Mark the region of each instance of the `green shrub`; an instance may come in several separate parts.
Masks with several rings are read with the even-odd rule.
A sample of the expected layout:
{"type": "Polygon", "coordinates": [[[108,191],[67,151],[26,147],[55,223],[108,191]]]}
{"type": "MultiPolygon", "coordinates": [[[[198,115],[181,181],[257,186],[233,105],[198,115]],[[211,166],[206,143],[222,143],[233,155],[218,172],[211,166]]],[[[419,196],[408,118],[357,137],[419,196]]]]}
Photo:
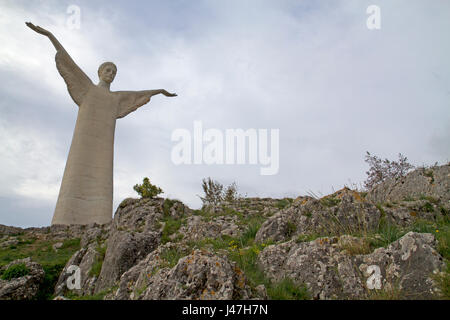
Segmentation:
{"type": "Polygon", "coordinates": [[[163,245],[164,244],[168,242],[170,242],[170,236],[175,233],[180,229],[182,222],[182,221],[178,219],[178,220],[171,217],[169,217],[165,220],[165,224],[162,233],[161,241],[163,245]]]}
{"type": "Polygon", "coordinates": [[[143,198],[153,198],[158,195],[158,194],[163,193],[162,189],[150,183],[150,181],[148,177],[144,177],[142,185],[137,184],[132,188],[143,198]]]}
{"type": "Polygon", "coordinates": [[[166,266],[170,268],[174,267],[178,262],[180,258],[184,257],[187,254],[185,254],[180,250],[176,248],[165,249],[161,254],[161,258],[165,260],[168,263],[164,266],[166,266]]]}
{"type": "Polygon", "coordinates": [[[11,266],[3,272],[3,273],[1,277],[3,280],[10,280],[15,278],[19,278],[29,274],[30,271],[23,262],[19,264],[16,264],[11,266]]]}
{"type": "Polygon", "coordinates": [[[98,277],[100,274],[105,256],[106,252],[106,246],[103,247],[99,246],[96,249],[96,251],[100,254],[98,255],[97,255],[94,263],[93,264],[89,273],[90,276],[94,276],[98,277]]]}
{"type": "Polygon", "coordinates": [[[310,299],[310,296],[307,287],[304,285],[299,286],[295,284],[290,278],[285,278],[278,283],[274,284],[267,289],[268,296],[273,300],[305,300],[310,299]]]}
{"type": "Polygon", "coordinates": [[[283,198],[285,199],[278,200],[276,204],[275,205],[279,210],[283,209],[287,207],[292,203],[292,199],[287,198],[283,198]]]}

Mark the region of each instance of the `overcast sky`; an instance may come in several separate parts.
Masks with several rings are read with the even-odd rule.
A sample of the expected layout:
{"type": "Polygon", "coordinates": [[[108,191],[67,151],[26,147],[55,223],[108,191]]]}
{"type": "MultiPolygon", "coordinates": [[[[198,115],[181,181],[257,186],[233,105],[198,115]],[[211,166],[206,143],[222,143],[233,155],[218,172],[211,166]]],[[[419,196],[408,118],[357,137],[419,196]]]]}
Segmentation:
{"type": "Polygon", "coordinates": [[[24,25],[27,20],[52,31],[76,62],[94,82],[98,82],[97,69],[103,61],[114,61],[119,69],[111,90],[139,90],[164,88],[179,95],[175,98],[153,97],[150,103],[116,122],[114,176],[114,210],[125,197],[138,197],[131,187],[147,176],[165,192],[162,196],[179,199],[193,208],[200,208],[201,179],[209,176],[225,184],[236,182],[242,195],[265,197],[294,197],[312,192],[325,195],[346,185],[362,183],[366,177],[365,151],[369,151],[383,158],[396,159],[400,151],[416,166],[450,161],[450,1],[383,1],[379,0],[317,1],[284,0],[278,1],[182,0],[160,1],[0,1],[0,224],[25,227],[50,225],[76,120],[78,108],[71,99],[54,63],[55,49],[46,38],[33,32],[24,25]],[[192,131],[195,120],[202,121],[204,129],[280,129],[280,167],[277,175],[261,176],[259,165],[176,165],[171,162],[172,132],[180,127],[192,131]],[[381,9],[381,30],[369,30],[366,25],[368,6],[375,4],[381,9]],[[73,15],[66,11],[71,4],[80,7],[80,29],[69,29],[67,22],[73,15]]]}

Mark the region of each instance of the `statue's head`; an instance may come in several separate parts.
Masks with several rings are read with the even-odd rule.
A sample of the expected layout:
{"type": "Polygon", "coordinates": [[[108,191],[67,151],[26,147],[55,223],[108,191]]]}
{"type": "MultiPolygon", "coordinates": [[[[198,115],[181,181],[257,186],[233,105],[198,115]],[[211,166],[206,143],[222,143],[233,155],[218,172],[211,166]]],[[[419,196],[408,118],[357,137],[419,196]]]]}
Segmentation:
{"type": "Polygon", "coordinates": [[[114,79],[117,72],[117,68],[115,64],[111,62],[105,62],[100,65],[98,69],[98,73],[99,79],[104,81],[107,83],[112,83],[114,79]]]}

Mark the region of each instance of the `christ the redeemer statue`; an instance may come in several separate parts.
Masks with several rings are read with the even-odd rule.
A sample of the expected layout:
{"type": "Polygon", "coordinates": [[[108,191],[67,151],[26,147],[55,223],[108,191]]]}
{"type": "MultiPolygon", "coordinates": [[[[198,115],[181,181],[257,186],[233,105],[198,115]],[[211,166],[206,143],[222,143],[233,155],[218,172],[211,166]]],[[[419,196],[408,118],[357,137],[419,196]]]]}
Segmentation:
{"type": "Polygon", "coordinates": [[[114,79],[118,68],[111,62],[102,63],[98,70],[99,82],[96,86],[89,78],[77,65],[52,33],[27,21],[27,26],[36,32],[49,38],[57,52],[55,57],[57,69],[66,83],[70,95],[75,103],[79,106],[76,124],[53,218],[52,225],[57,224],[67,225],[72,224],[109,223],[112,218],[113,192],[113,160],[114,138],[116,119],[124,117],[149,102],[152,96],[160,94],[170,97],[177,96],[163,89],[139,91],[110,91],[110,84],[114,79]]]}

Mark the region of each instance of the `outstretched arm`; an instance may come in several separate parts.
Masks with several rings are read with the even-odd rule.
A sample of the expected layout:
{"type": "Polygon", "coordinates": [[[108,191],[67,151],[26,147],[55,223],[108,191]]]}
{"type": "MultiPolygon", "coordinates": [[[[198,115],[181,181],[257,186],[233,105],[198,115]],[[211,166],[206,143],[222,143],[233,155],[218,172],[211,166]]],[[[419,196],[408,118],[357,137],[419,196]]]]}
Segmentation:
{"type": "Polygon", "coordinates": [[[157,89],[155,90],[147,90],[143,91],[144,94],[148,94],[148,96],[149,98],[153,96],[158,94],[162,94],[168,97],[174,97],[178,95],[175,93],[170,93],[167,91],[163,89],[157,89]]]}
{"type": "Polygon", "coordinates": [[[39,26],[36,26],[30,22],[26,22],[26,25],[31,29],[38,33],[48,37],[49,39],[52,43],[57,51],[60,51],[65,50],[64,48],[56,38],[51,32],[39,26]]]}
{"type": "Polygon", "coordinates": [[[66,83],[70,95],[76,104],[80,106],[89,89],[93,84],[89,78],[78,66],[73,60],[53,34],[44,28],[37,26],[27,21],[26,25],[32,30],[49,38],[57,51],[55,57],[56,67],[66,83]]]}
{"type": "Polygon", "coordinates": [[[122,118],[141,107],[149,102],[151,97],[158,94],[162,94],[168,97],[174,97],[178,95],[174,93],[170,93],[163,89],[158,89],[154,90],[134,91],[118,91],[114,93],[119,96],[119,100],[117,114],[117,118],[122,118]]]}

